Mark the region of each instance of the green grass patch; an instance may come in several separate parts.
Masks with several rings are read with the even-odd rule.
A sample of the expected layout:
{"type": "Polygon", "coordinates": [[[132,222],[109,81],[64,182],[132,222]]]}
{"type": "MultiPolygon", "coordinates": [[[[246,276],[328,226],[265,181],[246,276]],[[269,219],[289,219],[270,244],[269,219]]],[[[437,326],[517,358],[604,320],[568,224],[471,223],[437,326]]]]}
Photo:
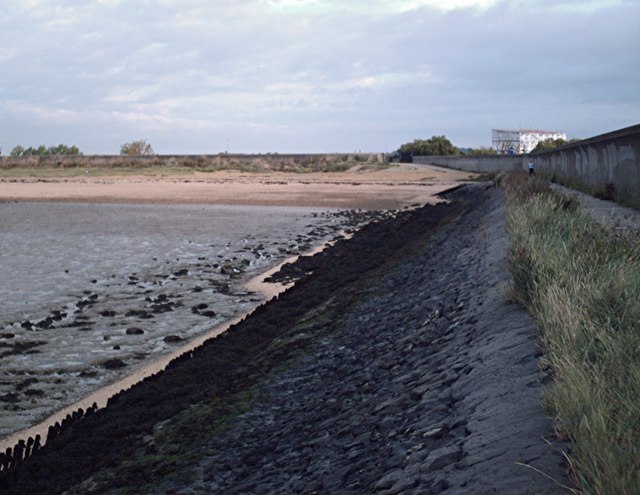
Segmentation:
{"type": "Polygon", "coordinates": [[[588,215],[580,211],[577,201],[552,192],[546,180],[513,173],[503,181],[508,207],[508,227],[511,237],[509,258],[515,294],[529,309],[541,326],[545,356],[543,362],[552,372],[554,381],[546,399],[558,418],[558,430],[572,441],[572,450],[569,457],[577,493],[586,494],[637,495],[640,491],[640,245],[635,241],[617,236],[603,229],[588,215]]]}

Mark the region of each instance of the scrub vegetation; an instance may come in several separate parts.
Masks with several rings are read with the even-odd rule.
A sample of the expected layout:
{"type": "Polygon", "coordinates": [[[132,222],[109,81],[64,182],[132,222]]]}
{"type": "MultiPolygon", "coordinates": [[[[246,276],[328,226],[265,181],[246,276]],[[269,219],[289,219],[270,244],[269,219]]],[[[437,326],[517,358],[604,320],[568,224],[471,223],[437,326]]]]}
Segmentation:
{"type": "Polygon", "coordinates": [[[554,379],[547,397],[548,404],[557,416],[557,431],[571,440],[570,464],[576,485],[575,492],[582,494],[640,494],[640,244],[632,238],[614,234],[602,228],[588,215],[580,211],[577,201],[551,191],[547,180],[514,173],[502,180],[508,205],[508,226],[511,236],[510,265],[516,297],[530,309],[542,328],[543,368],[554,379]]]}
{"type": "Polygon", "coordinates": [[[350,170],[373,170],[386,169],[392,165],[379,154],[362,154],[290,155],[267,154],[263,155],[200,155],[167,156],[143,154],[123,154],[119,156],[45,156],[3,157],[0,161],[0,178],[39,177],[108,176],[119,175],[131,175],[154,176],[190,174],[197,172],[235,171],[255,173],[286,172],[290,173],[335,172],[342,172],[350,170]]]}

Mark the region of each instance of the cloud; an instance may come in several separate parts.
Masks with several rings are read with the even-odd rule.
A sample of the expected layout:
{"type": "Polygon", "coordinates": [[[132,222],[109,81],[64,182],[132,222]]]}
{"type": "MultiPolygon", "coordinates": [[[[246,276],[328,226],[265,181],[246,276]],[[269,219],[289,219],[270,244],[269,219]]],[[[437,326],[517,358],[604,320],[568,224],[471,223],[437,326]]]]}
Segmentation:
{"type": "Polygon", "coordinates": [[[378,14],[382,13],[389,14],[407,12],[422,8],[428,8],[446,12],[458,9],[478,9],[485,10],[497,4],[500,0],[367,0],[353,0],[349,2],[344,2],[337,0],[264,0],[265,4],[273,8],[287,11],[309,13],[321,13],[352,11],[368,14],[378,14]]]}
{"type": "Polygon", "coordinates": [[[634,123],[640,113],[638,82],[640,75],[639,35],[640,15],[630,0],[509,0],[356,0],[349,2],[330,0],[219,0],[153,0],[33,1],[8,0],[0,8],[0,92],[6,112],[0,113],[0,128],[11,130],[0,135],[0,146],[9,150],[19,140],[22,145],[61,139],[91,152],[117,152],[121,143],[140,135],[154,138],[154,149],[170,152],[190,146],[215,153],[228,136],[238,150],[263,146],[276,151],[309,151],[365,149],[388,149],[410,139],[445,133],[462,145],[488,145],[491,126],[553,127],[565,130],[571,135],[587,135],[634,123]]]}

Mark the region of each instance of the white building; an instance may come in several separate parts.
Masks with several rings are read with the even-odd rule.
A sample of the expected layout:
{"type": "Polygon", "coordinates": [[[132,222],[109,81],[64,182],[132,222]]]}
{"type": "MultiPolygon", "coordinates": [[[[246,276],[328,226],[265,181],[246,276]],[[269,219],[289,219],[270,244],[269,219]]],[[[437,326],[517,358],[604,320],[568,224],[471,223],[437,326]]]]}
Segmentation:
{"type": "Polygon", "coordinates": [[[528,153],[534,149],[538,142],[548,139],[562,139],[566,140],[566,134],[561,132],[555,131],[515,129],[492,129],[492,147],[501,153],[515,153],[519,154],[524,153],[528,153]]]}

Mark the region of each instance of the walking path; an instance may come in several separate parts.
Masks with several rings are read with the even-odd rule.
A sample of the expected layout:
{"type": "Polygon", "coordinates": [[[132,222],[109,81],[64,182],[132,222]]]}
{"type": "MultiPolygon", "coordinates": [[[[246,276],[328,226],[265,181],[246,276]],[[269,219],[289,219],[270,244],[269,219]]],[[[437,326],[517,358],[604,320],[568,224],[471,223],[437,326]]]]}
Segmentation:
{"type": "Polygon", "coordinates": [[[576,197],[580,203],[584,211],[590,214],[599,223],[605,227],[620,233],[632,233],[633,238],[640,236],[640,210],[623,206],[615,202],[599,199],[585,193],[559,185],[553,183],[552,188],[563,193],[563,194],[576,197]]]}

